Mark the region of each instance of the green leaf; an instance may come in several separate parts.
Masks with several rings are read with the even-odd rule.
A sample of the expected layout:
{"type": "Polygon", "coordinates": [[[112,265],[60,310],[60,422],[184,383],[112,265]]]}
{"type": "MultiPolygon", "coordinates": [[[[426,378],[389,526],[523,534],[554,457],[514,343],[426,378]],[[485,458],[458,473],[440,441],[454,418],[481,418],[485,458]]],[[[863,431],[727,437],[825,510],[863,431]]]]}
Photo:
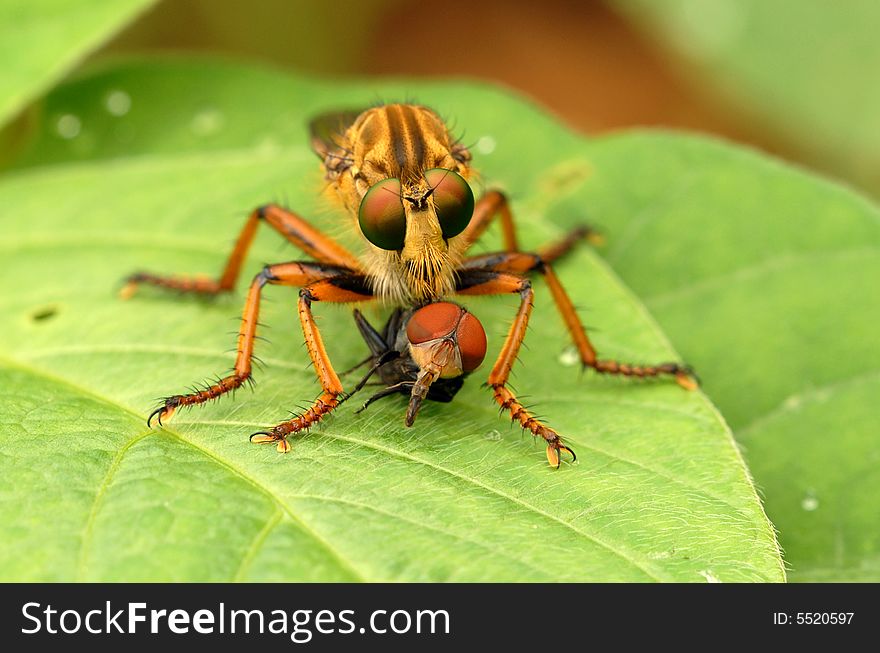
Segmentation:
{"type": "Polygon", "coordinates": [[[874,407],[880,373],[880,294],[880,210],[856,194],[745,150],[665,134],[619,136],[592,150],[596,173],[583,200],[595,209],[609,231],[608,262],[642,299],[686,359],[698,367],[706,392],[715,400],[741,443],[780,539],[792,580],[880,580],[880,478],[876,469],[880,454],[874,407]],[[664,154],[650,162],[638,156],[647,146],[664,154]],[[614,192],[626,184],[625,196],[614,192]]]}
{"type": "Polygon", "coordinates": [[[74,68],[81,60],[148,7],[153,4],[153,0],[5,0],[0,6],[0,58],[3,62],[3,71],[0,77],[0,125],[9,120],[28,103],[74,68]]]}
{"type": "MultiPolygon", "coordinates": [[[[82,115],[84,149],[44,131],[24,168],[0,181],[0,202],[6,208],[0,372],[11,391],[4,401],[0,503],[0,576],[7,579],[162,580],[453,580],[780,581],[784,576],[774,536],[725,424],[705,396],[667,383],[636,383],[582,374],[567,362],[567,337],[540,280],[533,320],[514,383],[579,452],[578,464],[549,469],[542,449],[501,420],[478,371],[451,404],[429,404],[411,430],[403,427],[404,398],[388,399],[356,416],[352,400],[324,426],[294,440],[288,456],[247,442],[247,434],[278,421],[316,395],[317,386],[302,346],[293,290],[271,287],[261,320],[270,326],[257,352],[267,363],[255,391],[177,415],[167,428],[149,431],[143,422],[155,399],[229,367],[240,294],[210,302],[146,291],[126,303],[115,296],[121,278],[135,268],[187,273],[219,270],[248,208],[281,196],[332,234],[345,233],[344,219],[325,204],[317,159],[306,148],[305,120],[321,109],[364,106],[379,97],[418,97],[465,127],[485,182],[510,189],[524,242],[540,244],[584,219],[586,206],[577,200],[601,173],[595,157],[618,147],[613,140],[590,146],[520,100],[484,87],[465,84],[324,84],[265,71],[201,61],[134,63],[96,72],[53,93],[47,106],[82,115]],[[132,110],[124,117],[108,115],[95,100],[113,88],[130,93],[132,110]]],[[[603,355],[643,361],[678,359],[649,316],[597,254],[583,248],[557,267],[558,275],[584,310],[603,355]]],[[[338,370],[359,361],[367,353],[345,307],[317,306],[320,327],[338,370]]],[[[488,330],[491,352],[497,352],[518,301],[513,297],[467,301],[488,330]]],[[[299,257],[273,233],[261,232],[248,259],[247,275],[262,263],[299,257]]],[[[647,165],[665,153],[649,144],[634,154],[622,138],[620,153],[647,165]]],[[[606,191],[610,201],[629,192],[625,184],[606,191]]]]}
{"type": "Polygon", "coordinates": [[[711,93],[721,102],[733,105],[733,114],[746,114],[753,123],[762,121],[776,137],[785,139],[816,167],[853,179],[876,193],[880,191],[880,93],[877,72],[880,68],[880,4],[872,0],[850,0],[844,4],[817,0],[613,0],[615,4],[645,28],[646,34],[662,43],[690,64],[687,72],[694,78],[698,89],[711,93]]]}

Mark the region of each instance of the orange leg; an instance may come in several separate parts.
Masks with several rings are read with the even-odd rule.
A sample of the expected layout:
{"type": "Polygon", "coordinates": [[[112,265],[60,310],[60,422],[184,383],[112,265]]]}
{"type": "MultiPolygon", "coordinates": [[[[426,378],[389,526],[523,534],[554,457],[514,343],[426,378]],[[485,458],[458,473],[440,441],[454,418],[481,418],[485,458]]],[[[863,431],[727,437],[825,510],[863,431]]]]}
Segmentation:
{"type": "Polygon", "coordinates": [[[550,464],[558,469],[560,462],[560,452],[567,452],[576,460],[575,452],[563,443],[558,433],[530,414],[513,393],[506,385],[513,365],[525,335],[533,305],[534,292],[528,279],[512,274],[482,270],[460,274],[457,293],[467,295],[490,295],[516,293],[521,297],[520,305],[495,364],[489,375],[488,384],[492,390],[496,402],[511,414],[511,419],[518,421],[521,427],[544,439],[547,444],[546,454],[550,464]]]}
{"type": "Polygon", "coordinates": [[[463,233],[468,246],[476,242],[489,226],[496,215],[500,215],[505,249],[507,251],[519,251],[516,233],[508,200],[504,194],[498,191],[493,190],[487,192],[476,202],[473,217],[463,233]]]}
{"type": "Polygon", "coordinates": [[[544,246],[537,251],[544,263],[551,263],[568,253],[579,243],[586,241],[594,245],[600,245],[604,243],[604,238],[601,233],[589,226],[585,225],[581,225],[570,230],[564,237],[557,241],[544,246]]]}
{"type": "MultiPolygon", "coordinates": [[[[611,374],[643,378],[664,375],[673,376],[678,384],[692,391],[696,386],[692,371],[689,367],[670,362],[654,365],[637,365],[611,360],[600,360],[584,329],[570,298],[550,265],[538,254],[512,252],[503,252],[474,257],[465,260],[460,269],[471,270],[476,273],[480,270],[518,274],[524,274],[531,271],[538,271],[544,276],[556,306],[577,349],[583,366],[590,367],[603,374],[611,374]]],[[[558,245],[555,248],[557,254],[562,248],[558,245]]]]}
{"type": "Polygon", "coordinates": [[[643,378],[664,375],[673,376],[678,384],[687,390],[694,390],[696,386],[692,371],[689,367],[670,362],[653,365],[637,365],[611,360],[598,359],[595,349],[589,340],[570,298],[550,266],[545,264],[540,270],[545,278],[555,303],[578,350],[582,364],[586,367],[591,367],[601,374],[611,374],[643,378]]]}
{"type": "Polygon", "coordinates": [[[357,272],[360,268],[358,260],[340,245],[310,225],[298,215],[277,205],[269,204],[254,210],[249,216],[219,278],[215,279],[203,276],[188,277],[170,276],[161,276],[145,272],[135,273],[129,276],[120,294],[125,298],[131,297],[141,283],[175,290],[210,295],[233,290],[248,250],[254,239],[259,223],[263,220],[295,246],[318,261],[357,272]]]}
{"type": "MultiPolygon", "coordinates": [[[[518,239],[509,201],[505,195],[499,191],[493,190],[485,193],[476,203],[473,216],[464,233],[468,247],[477,241],[489,226],[496,215],[500,217],[505,252],[519,252],[518,239]]],[[[539,252],[546,262],[551,262],[566,253],[580,241],[586,240],[596,244],[600,244],[605,241],[598,232],[586,225],[581,225],[573,229],[559,241],[544,248],[539,252]]]]}
{"type": "Polygon", "coordinates": [[[374,297],[362,276],[349,276],[347,277],[330,277],[310,284],[301,289],[298,307],[299,316],[307,348],[320,384],[323,391],[310,408],[300,415],[279,424],[268,431],[257,432],[251,435],[251,441],[257,443],[277,443],[278,452],[286,452],[290,450],[290,446],[286,439],[289,434],[299,432],[309,428],[335,409],[344,397],[342,384],[330,361],[311,309],[312,302],[319,301],[342,303],[371,301],[374,297]]]}
{"type": "Polygon", "coordinates": [[[336,267],[313,262],[291,262],[267,266],[256,275],[250,286],[243,311],[237,344],[237,354],[234,366],[230,374],[203,388],[188,394],[170,396],[148,417],[148,426],[155,416],[161,425],[163,419],[169,419],[178,407],[197,405],[219,397],[242,386],[251,377],[253,353],[259,314],[259,308],[262,289],[266,284],[296,286],[304,286],[320,280],[337,278],[350,279],[351,277],[336,267]]]}

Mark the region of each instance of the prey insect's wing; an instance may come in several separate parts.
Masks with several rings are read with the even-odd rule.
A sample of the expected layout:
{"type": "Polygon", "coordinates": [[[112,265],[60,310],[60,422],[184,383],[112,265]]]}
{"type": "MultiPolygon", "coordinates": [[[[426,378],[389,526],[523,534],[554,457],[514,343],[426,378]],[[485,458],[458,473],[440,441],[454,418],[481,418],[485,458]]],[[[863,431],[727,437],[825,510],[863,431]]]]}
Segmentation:
{"type": "Polygon", "coordinates": [[[342,141],[343,135],[363,111],[357,110],[345,110],[343,111],[333,111],[320,114],[309,122],[310,143],[314,152],[323,159],[330,155],[337,156],[344,152],[342,141]]]}
{"type": "Polygon", "coordinates": [[[379,334],[358,309],[354,309],[353,316],[357,326],[374,359],[378,359],[390,349],[385,337],[379,334]]]}

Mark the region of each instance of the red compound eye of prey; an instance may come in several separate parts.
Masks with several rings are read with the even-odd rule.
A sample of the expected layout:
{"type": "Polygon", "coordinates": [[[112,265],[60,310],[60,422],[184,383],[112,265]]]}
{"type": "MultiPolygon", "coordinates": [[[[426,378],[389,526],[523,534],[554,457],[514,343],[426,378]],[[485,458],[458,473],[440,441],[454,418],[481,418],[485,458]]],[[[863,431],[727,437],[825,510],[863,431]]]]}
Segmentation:
{"type": "Polygon", "coordinates": [[[457,331],[457,338],[462,360],[462,368],[464,372],[470,372],[479,367],[485,357],[487,346],[487,338],[481,323],[473,314],[465,312],[459,324],[457,331]]]}
{"type": "Polygon", "coordinates": [[[446,302],[436,302],[423,307],[413,314],[407,326],[407,336],[410,343],[416,345],[440,338],[452,337],[456,339],[460,353],[463,372],[471,372],[481,364],[486,354],[487,344],[485,331],[477,318],[458,305],[446,302]]]}
{"type": "Polygon", "coordinates": [[[407,336],[410,343],[419,344],[439,338],[450,336],[459,323],[462,311],[460,306],[445,302],[437,302],[425,306],[417,310],[411,317],[407,326],[407,336]]]}
{"type": "Polygon", "coordinates": [[[435,168],[425,172],[425,178],[431,188],[437,216],[444,238],[451,238],[462,232],[468,225],[474,212],[475,202],[473,192],[466,180],[453,171],[441,168],[435,168]]]}
{"type": "Polygon", "coordinates": [[[359,223],[361,230],[368,240],[376,246],[386,250],[398,250],[403,249],[406,231],[406,217],[401,198],[401,188],[400,181],[395,178],[389,178],[376,183],[368,190],[361,203],[358,216],[359,223]]]}

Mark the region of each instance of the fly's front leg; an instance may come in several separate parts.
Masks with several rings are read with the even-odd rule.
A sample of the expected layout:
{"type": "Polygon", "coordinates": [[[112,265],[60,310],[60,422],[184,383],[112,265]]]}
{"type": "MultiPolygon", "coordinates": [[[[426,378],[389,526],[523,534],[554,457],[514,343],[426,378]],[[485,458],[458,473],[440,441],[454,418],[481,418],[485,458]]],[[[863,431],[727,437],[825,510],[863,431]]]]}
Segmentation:
{"type": "Polygon", "coordinates": [[[178,407],[196,405],[217,398],[240,387],[251,378],[252,363],[262,289],[266,284],[294,286],[303,286],[319,280],[340,276],[348,272],[343,269],[319,263],[303,262],[291,262],[267,266],[255,276],[250,286],[243,311],[237,342],[237,354],[232,372],[200,390],[196,390],[191,393],[169,396],[163,402],[148,418],[148,426],[156,417],[161,426],[163,420],[169,419],[178,407]]]}
{"type": "Polygon", "coordinates": [[[310,284],[301,289],[298,305],[298,311],[306,345],[322,391],[310,408],[300,415],[279,424],[268,431],[255,432],[251,437],[251,441],[257,443],[276,443],[279,452],[286,452],[290,450],[290,446],[286,439],[289,434],[306,430],[334,410],[345,398],[341,382],[331,363],[313,315],[311,305],[316,301],[343,303],[370,301],[374,298],[365,278],[359,275],[348,275],[330,278],[310,284]]]}
{"type": "Polygon", "coordinates": [[[576,460],[575,452],[563,443],[558,433],[532,415],[521,403],[507,385],[512,367],[516,359],[525,335],[533,305],[534,292],[528,279],[512,274],[483,270],[460,273],[457,293],[467,295],[492,295],[514,293],[519,294],[521,299],[519,308],[494,366],[489,375],[488,384],[492,390],[495,401],[505,410],[509,412],[513,420],[518,421],[522,428],[544,439],[547,444],[546,454],[550,464],[558,469],[560,462],[560,452],[567,452],[576,460]]]}
{"type": "Polygon", "coordinates": [[[315,228],[297,214],[277,205],[269,204],[255,209],[249,216],[220,276],[216,279],[205,276],[167,276],[144,272],[138,272],[130,275],[120,293],[123,298],[129,298],[135,293],[139,285],[144,284],[178,291],[207,295],[214,295],[234,289],[247,253],[253,241],[260,222],[264,221],[291,243],[310,256],[320,262],[357,271],[360,267],[357,259],[344,248],[315,228]]]}
{"type": "Polygon", "coordinates": [[[674,377],[677,383],[689,391],[696,388],[695,378],[692,370],[687,366],[670,362],[653,365],[639,365],[598,358],[596,351],[589,339],[569,296],[550,265],[538,254],[511,252],[500,252],[470,258],[464,261],[460,269],[477,273],[481,270],[490,270],[496,272],[523,274],[533,271],[537,271],[542,274],[550,290],[555,304],[578,351],[583,366],[594,368],[598,373],[644,378],[664,375],[674,377]]]}

